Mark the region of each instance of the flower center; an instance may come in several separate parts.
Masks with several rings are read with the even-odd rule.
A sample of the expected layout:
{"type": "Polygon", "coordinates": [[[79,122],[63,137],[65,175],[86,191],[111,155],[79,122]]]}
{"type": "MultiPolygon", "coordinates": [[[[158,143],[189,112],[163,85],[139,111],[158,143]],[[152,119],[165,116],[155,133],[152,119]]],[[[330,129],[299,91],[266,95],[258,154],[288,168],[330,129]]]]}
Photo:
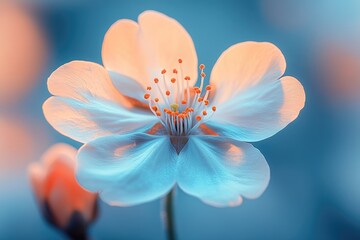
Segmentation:
{"type": "Polygon", "coordinates": [[[209,85],[204,88],[204,81],[206,74],[204,73],[205,65],[201,64],[199,67],[201,72],[200,74],[201,78],[199,87],[189,87],[190,76],[183,76],[182,65],[182,59],[178,59],[179,69],[173,69],[171,78],[166,76],[166,68],[161,71],[162,78],[154,78],[154,90],[151,86],[147,87],[147,91],[144,95],[144,99],[148,100],[150,110],[157,116],[170,135],[177,136],[187,136],[197,129],[199,125],[207,121],[213,114],[216,110],[216,106],[209,107],[209,95],[212,87],[209,85]]]}

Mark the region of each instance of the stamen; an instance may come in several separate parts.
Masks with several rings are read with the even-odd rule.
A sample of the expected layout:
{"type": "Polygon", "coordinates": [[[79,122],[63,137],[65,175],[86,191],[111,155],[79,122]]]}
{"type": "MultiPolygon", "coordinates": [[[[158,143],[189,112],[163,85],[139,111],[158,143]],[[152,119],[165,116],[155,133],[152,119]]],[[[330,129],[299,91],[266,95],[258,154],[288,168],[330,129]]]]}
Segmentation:
{"type": "Polygon", "coordinates": [[[204,79],[206,76],[206,74],[202,71],[205,69],[205,65],[204,64],[200,64],[199,69],[200,67],[201,73],[201,80],[200,87],[200,91],[202,91],[204,80],[204,79]]]}
{"type": "Polygon", "coordinates": [[[201,64],[199,65],[201,81],[199,86],[194,86],[191,90],[190,83],[191,77],[188,75],[183,75],[182,61],[183,61],[180,57],[178,60],[179,66],[172,69],[172,76],[166,74],[168,70],[164,69],[160,71],[162,79],[154,78],[153,80],[155,84],[151,86],[147,86],[143,97],[148,100],[150,110],[154,115],[158,117],[162,125],[163,125],[170,135],[179,136],[187,136],[197,129],[203,123],[210,119],[216,110],[215,106],[211,106],[212,113],[208,107],[210,102],[208,99],[212,86],[209,85],[205,87],[206,92],[203,91],[204,81],[206,74],[204,73],[205,65],[201,64]],[[153,95],[157,95],[157,97],[153,99],[153,95]],[[159,84],[160,80],[164,83],[159,84]]]}
{"type": "Polygon", "coordinates": [[[151,94],[148,93],[144,94],[144,99],[149,99],[150,95],[151,94]]]}

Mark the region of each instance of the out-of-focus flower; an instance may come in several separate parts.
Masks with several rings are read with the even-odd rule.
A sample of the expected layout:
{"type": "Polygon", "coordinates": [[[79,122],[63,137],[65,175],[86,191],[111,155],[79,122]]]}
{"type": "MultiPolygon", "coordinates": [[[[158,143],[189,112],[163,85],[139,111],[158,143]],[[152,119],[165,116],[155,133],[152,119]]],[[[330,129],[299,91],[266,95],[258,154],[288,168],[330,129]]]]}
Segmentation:
{"type": "Polygon", "coordinates": [[[358,39],[357,37],[353,42],[327,39],[327,42],[322,41],[314,47],[316,50],[314,55],[315,63],[311,64],[316,67],[315,71],[320,84],[319,85],[319,89],[321,89],[329,101],[336,103],[343,103],[346,101],[352,104],[360,100],[360,49],[357,45],[358,39]]]}
{"type": "Polygon", "coordinates": [[[47,221],[74,239],[85,239],[87,227],[94,221],[97,215],[97,194],[89,192],[81,187],[77,182],[75,176],[75,160],[77,152],[73,147],[65,144],[56,144],[49,149],[43,156],[41,162],[32,163],[29,167],[29,175],[35,195],[37,199],[42,212],[47,221]]]}
{"type": "Polygon", "coordinates": [[[0,114],[0,178],[5,176],[14,175],[14,171],[23,171],[27,166],[29,162],[33,160],[43,151],[45,144],[50,140],[45,130],[39,128],[39,123],[36,119],[32,119],[20,114],[9,113],[7,114],[0,114]]]}
{"type": "Polygon", "coordinates": [[[241,204],[242,197],[257,198],[266,189],[270,176],[268,164],[262,154],[248,142],[259,141],[274,135],[297,117],[305,102],[305,95],[302,86],[295,78],[284,75],[286,64],[281,51],[271,43],[248,42],[236,44],[225,51],[219,58],[212,71],[209,86],[204,86],[204,65],[200,65],[200,87],[194,86],[198,76],[196,52],[191,37],[177,21],[158,12],[146,11],[139,16],[138,23],[130,20],[120,20],[111,27],[105,36],[102,53],[105,68],[95,63],[77,61],[66,64],[55,71],[48,80],[49,91],[54,95],[45,102],[43,108],[48,122],[61,133],[85,144],[79,152],[77,178],[84,187],[93,191],[99,191],[103,200],[112,205],[134,205],[155,199],[164,195],[177,183],[181,189],[207,203],[217,206],[233,206],[241,204]]]}
{"type": "Polygon", "coordinates": [[[14,3],[14,1],[1,1],[0,4],[0,86],[0,105],[3,106],[13,103],[23,97],[31,88],[39,78],[45,64],[46,44],[41,28],[27,8],[19,3],[14,3]]]}

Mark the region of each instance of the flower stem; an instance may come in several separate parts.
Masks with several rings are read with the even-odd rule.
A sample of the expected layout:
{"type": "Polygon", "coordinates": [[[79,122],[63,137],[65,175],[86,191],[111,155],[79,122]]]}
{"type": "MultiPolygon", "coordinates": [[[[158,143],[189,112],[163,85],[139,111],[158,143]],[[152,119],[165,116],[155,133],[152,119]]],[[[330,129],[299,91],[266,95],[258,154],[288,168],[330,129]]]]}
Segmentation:
{"type": "Polygon", "coordinates": [[[172,189],[166,196],[164,200],[164,217],[164,222],[166,230],[168,240],[175,240],[176,238],[175,226],[174,217],[174,209],[173,205],[174,199],[175,189],[172,189]]]}

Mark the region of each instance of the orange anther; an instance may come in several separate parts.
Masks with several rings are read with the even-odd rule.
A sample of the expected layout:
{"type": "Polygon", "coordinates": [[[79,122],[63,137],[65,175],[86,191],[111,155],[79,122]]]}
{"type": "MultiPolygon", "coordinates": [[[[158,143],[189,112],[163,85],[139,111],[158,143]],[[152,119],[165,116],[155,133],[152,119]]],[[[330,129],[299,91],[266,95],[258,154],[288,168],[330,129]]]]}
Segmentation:
{"type": "Polygon", "coordinates": [[[190,112],[194,112],[194,109],[192,108],[188,108],[189,113],[190,112]]]}
{"type": "Polygon", "coordinates": [[[164,68],[161,72],[161,74],[165,74],[166,72],[166,70],[164,68]]]}
{"type": "Polygon", "coordinates": [[[207,87],[206,85],[206,90],[209,91],[213,88],[209,85],[207,87]]]}
{"type": "Polygon", "coordinates": [[[173,73],[176,74],[178,73],[177,69],[173,69],[173,73]]]}
{"type": "Polygon", "coordinates": [[[183,99],[181,103],[183,104],[185,104],[188,103],[184,100],[183,99]]]}
{"type": "Polygon", "coordinates": [[[155,98],[154,101],[157,102],[160,100],[157,98],[155,98]]]}
{"type": "Polygon", "coordinates": [[[183,79],[188,80],[190,80],[190,78],[191,77],[187,76],[183,79]]]}
{"type": "Polygon", "coordinates": [[[210,103],[209,102],[208,100],[205,100],[204,103],[206,106],[210,103]]]}
{"type": "Polygon", "coordinates": [[[154,78],[154,82],[157,83],[159,82],[159,79],[158,78],[154,78]]]}
{"type": "Polygon", "coordinates": [[[198,102],[202,102],[203,100],[202,96],[201,98],[200,96],[198,99],[198,102]]]}
{"type": "Polygon", "coordinates": [[[197,121],[200,121],[202,119],[201,116],[197,115],[196,118],[197,121]]]}
{"type": "Polygon", "coordinates": [[[158,107],[156,106],[152,106],[152,109],[155,111],[159,110],[158,109],[158,107]]]}
{"type": "Polygon", "coordinates": [[[160,111],[156,111],[156,115],[159,116],[161,116],[161,112],[160,111]]]}
{"type": "Polygon", "coordinates": [[[147,99],[149,99],[150,95],[151,94],[147,93],[145,95],[144,93],[144,98],[147,99]]]}
{"type": "Polygon", "coordinates": [[[175,77],[174,79],[173,77],[171,80],[172,83],[175,83],[176,81],[175,77]]]}
{"type": "Polygon", "coordinates": [[[152,89],[149,85],[147,88],[147,90],[151,90],[152,89]]]}
{"type": "Polygon", "coordinates": [[[216,110],[216,106],[213,106],[212,109],[215,113],[216,110]]]}
{"type": "Polygon", "coordinates": [[[205,78],[206,76],[206,75],[203,71],[201,74],[201,77],[205,78]]]}
{"type": "Polygon", "coordinates": [[[169,109],[165,108],[163,110],[166,114],[168,110],[169,109]]]}
{"type": "Polygon", "coordinates": [[[170,91],[168,89],[166,92],[167,97],[168,96],[170,95],[170,91]]]}
{"type": "Polygon", "coordinates": [[[200,64],[199,68],[202,70],[205,69],[205,65],[204,64],[200,64]]]}
{"type": "Polygon", "coordinates": [[[178,62],[181,63],[182,63],[182,59],[178,59],[178,62]]]}
{"type": "Polygon", "coordinates": [[[207,114],[207,112],[205,110],[202,112],[205,117],[207,114]]]}

